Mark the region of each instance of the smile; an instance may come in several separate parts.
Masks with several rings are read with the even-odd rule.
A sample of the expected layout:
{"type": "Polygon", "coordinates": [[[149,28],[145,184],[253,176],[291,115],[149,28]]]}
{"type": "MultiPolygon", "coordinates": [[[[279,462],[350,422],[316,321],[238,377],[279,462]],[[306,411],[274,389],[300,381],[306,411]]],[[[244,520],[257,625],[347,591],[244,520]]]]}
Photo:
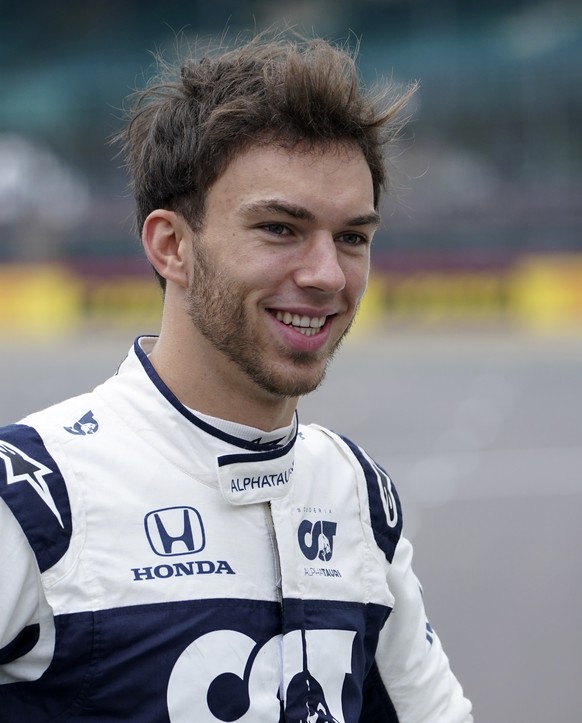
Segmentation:
{"type": "Polygon", "coordinates": [[[312,317],[305,315],[301,316],[297,314],[292,314],[287,311],[274,311],[273,314],[277,320],[288,326],[292,326],[296,330],[305,336],[312,336],[320,332],[326,321],[327,316],[317,317],[312,317]]]}

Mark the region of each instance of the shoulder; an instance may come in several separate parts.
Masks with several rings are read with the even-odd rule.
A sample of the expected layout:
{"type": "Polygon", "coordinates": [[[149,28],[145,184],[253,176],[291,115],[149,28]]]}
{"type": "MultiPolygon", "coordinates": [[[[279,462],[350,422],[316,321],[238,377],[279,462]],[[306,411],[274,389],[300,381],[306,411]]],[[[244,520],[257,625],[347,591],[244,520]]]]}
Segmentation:
{"type": "Polygon", "coordinates": [[[41,572],[50,568],[62,557],[68,548],[72,532],[71,509],[68,492],[59,461],[60,456],[56,451],[56,445],[50,443],[50,435],[43,434],[43,427],[47,432],[50,428],[50,414],[40,412],[18,423],[0,428],[0,496],[20,525],[36,557],[41,572]],[[38,424],[32,424],[34,419],[38,424]]]}
{"type": "Polygon", "coordinates": [[[354,469],[354,474],[367,497],[370,519],[376,541],[390,563],[392,561],[396,546],[402,534],[402,508],[396,488],[387,472],[361,447],[348,438],[318,425],[300,425],[299,432],[301,440],[309,455],[319,460],[318,467],[322,464],[329,468],[330,460],[334,459],[340,464],[349,465],[354,469]]]}

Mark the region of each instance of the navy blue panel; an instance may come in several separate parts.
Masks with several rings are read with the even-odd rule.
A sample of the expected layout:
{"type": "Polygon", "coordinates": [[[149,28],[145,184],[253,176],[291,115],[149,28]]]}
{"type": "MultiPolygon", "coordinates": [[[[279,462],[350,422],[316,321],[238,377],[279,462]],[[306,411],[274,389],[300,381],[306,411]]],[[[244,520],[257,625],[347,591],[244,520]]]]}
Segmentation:
{"type": "Polygon", "coordinates": [[[359,723],[400,723],[395,709],[381,678],[376,663],[374,663],[367,676],[364,683],[363,698],[363,703],[359,723]]]}
{"type": "MultiPolygon", "coordinates": [[[[372,603],[364,604],[340,601],[329,601],[285,599],[284,606],[284,615],[285,632],[301,629],[308,630],[318,629],[353,630],[357,633],[352,650],[351,673],[345,677],[342,695],[343,718],[348,721],[358,721],[362,704],[362,688],[363,682],[374,662],[379,633],[389,616],[391,609],[372,603]]],[[[288,721],[300,720],[300,712],[297,706],[297,710],[287,709],[288,721]]],[[[298,680],[297,684],[308,685],[311,692],[317,682],[304,677],[298,680]]],[[[322,717],[318,720],[326,720],[333,721],[333,711],[328,711],[329,718],[322,717]]],[[[315,695],[313,710],[316,710],[319,697],[315,695]]],[[[322,708],[327,711],[325,700],[322,708]]],[[[315,687],[316,694],[319,690],[315,687]]]]}
{"type": "Polygon", "coordinates": [[[93,613],[83,613],[70,616],[59,616],[55,618],[55,634],[56,638],[54,655],[49,669],[39,680],[29,683],[13,683],[0,686],[0,721],[7,723],[45,723],[45,721],[75,721],[86,718],[82,714],[82,702],[89,691],[91,679],[89,675],[95,651],[94,642],[93,613]]]}
{"type": "Polygon", "coordinates": [[[72,531],[71,510],[65,483],[56,462],[50,455],[37,431],[25,425],[12,425],[0,429],[0,495],[11,509],[22,528],[36,557],[41,573],[50,568],[64,555],[69,545],[72,531]]]}
{"type": "MultiPolygon", "coordinates": [[[[304,628],[313,629],[349,629],[356,630],[363,635],[366,629],[374,630],[376,643],[378,633],[385,623],[392,609],[379,604],[329,600],[319,600],[291,598],[285,598],[284,605],[284,633],[304,628]],[[356,620],[358,627],[353,627],[356,620]]],[[[375,652],[375,648],[370,650],[373,659],[375,652]]]]}
{"type": "Polygon", "coordinates": [[[219,630],[235,630],[251,637],[259,647],[282,630],[280,606],[275,603],[246,600],[204,600],[154,604],[59,616],[55,618],[56,634],[55,653],[50,667],[39,680],[28,683],[14,683],[0,687],[0,721],[35,723],[53,721],[109,723],[115,721],[130,721],[136,723],[169,723],[167,700],[168,681],[177,659],[192,642],[207,633],[219,630]]]}
{"type": "MultiPolygon", "coordinates": [[[[342,692],[342,714],[347,723],[361,721],[362,687],[372,665],[378,631],[390,612],[381,606],[317,601],[285,600],[282,607],[274,602],[233,599],[209,599],[137,606],[61,616],[55,619],[56,635],[55,654],[49,669],[38,681],[0,686],[0,720],[34,723],[53,721],[108,723],[121,720],[137,723],[169,723],[167,704],[169,682],[176,663],[193,642],[198,644],[189,661],[193,661],[193,674],[207,675],[203,655],[211,655],[208,667],[214,671],[204,685],[204,701],[197,700],[195,705],[208,705],[218,720],[234,721],[248,709],[248,681],[266,645],[285,628],[298,644],[312,630],[345,630],[356,632],[351,654],[351,674],[346,674],[342,692]],[[248,649],[243,654],[244,673],[238,677],[229,666],[239,654],[232,651],[228,642],[222,649],[224,672],[217,674],[213,664],[221,661],[221,651],[214,646],[204,652],[204,635],[233,630],[248,640],[248,649]]],[[[305,718],[306,701],[315,709],[326,704],[324,692],[307,661],[304,671],[299,669],[287,691],[289,706],[282,720],[297,721],[305,718]]],[[[331,644],[330,657],[335,653],[331,644]]]]}
{"type": "Polygon", "coordinates": [[[376,463],[370,463],[367,458],[363,455],[362,450],[349,439],[342,437],[343,441],[347,444],[356,457],[364,472],[367,484],[370,507],[371,520],[376,541],[390,563],[392,561],[396,547],[402,532],[402,510],[398,494],[386,472],[376,463]]]}

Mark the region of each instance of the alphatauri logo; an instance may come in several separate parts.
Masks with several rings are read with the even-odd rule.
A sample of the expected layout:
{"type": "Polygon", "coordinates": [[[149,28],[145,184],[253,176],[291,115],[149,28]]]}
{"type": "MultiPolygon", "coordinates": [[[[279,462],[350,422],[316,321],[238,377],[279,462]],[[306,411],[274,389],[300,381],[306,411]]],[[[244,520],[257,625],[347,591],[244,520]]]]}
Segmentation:
{"type": "Polygon", "coordinates": [[[334,540],[338,523],[326,520],[319,520],[313,523],[309,520],[305,519],[300,524],[298,530],[298,541],[303,554],[309,560],[313,560],[317,559],[324,562],[328,562],[332,559],[334,540]]]}
{"type": "Polygon", "coordinates": [[[203,723],[271,721],[286,720],[302,723],[344,723],[344,682],[351,673],[355,631],[329,629],[319,630],[296,630],[258,642],[241,631],[226,629],[208,632],[195,639],[183,652],[176,662],[169,679],[167,693],[168,712],[171,723],[203,723]],[[281,677],[281,650],[285,650],[285,676],[281,677]]]}

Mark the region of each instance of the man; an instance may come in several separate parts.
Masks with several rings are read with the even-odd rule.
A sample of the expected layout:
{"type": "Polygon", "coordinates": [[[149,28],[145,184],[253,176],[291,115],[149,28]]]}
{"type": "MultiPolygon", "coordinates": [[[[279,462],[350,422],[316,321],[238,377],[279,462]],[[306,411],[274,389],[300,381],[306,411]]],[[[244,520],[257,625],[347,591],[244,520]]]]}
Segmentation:
{"type": "Polygon", "coordinates": [[[160,336],[138,339],[116,375],[92,392],[31,416],[0,431],[0,541],[4,551],[0,616],[0,720],[13,721],[265,722],[336,721],[347,723],[465,723],[472,720],[469,705],[425,616],[420,587],[410,568],[411,547],[403,536],[399,499],[387,474],[354,443],[318,426],[298,426],[295,410],[298,398],[319,386],[328,363],[349,328],[367,284],[371,239],[379,223],[378,200],[386,180],[382,145],[395,136],[396,120],[412,90],[389,102],[360,89],[351,57],[322,41],[302,42],[257,38],[230,51],[185,63],[177,79],[161,81],[138,95],[123,139],[132,179],[145,252],[163,288],[164,302],[160,336]]]}

